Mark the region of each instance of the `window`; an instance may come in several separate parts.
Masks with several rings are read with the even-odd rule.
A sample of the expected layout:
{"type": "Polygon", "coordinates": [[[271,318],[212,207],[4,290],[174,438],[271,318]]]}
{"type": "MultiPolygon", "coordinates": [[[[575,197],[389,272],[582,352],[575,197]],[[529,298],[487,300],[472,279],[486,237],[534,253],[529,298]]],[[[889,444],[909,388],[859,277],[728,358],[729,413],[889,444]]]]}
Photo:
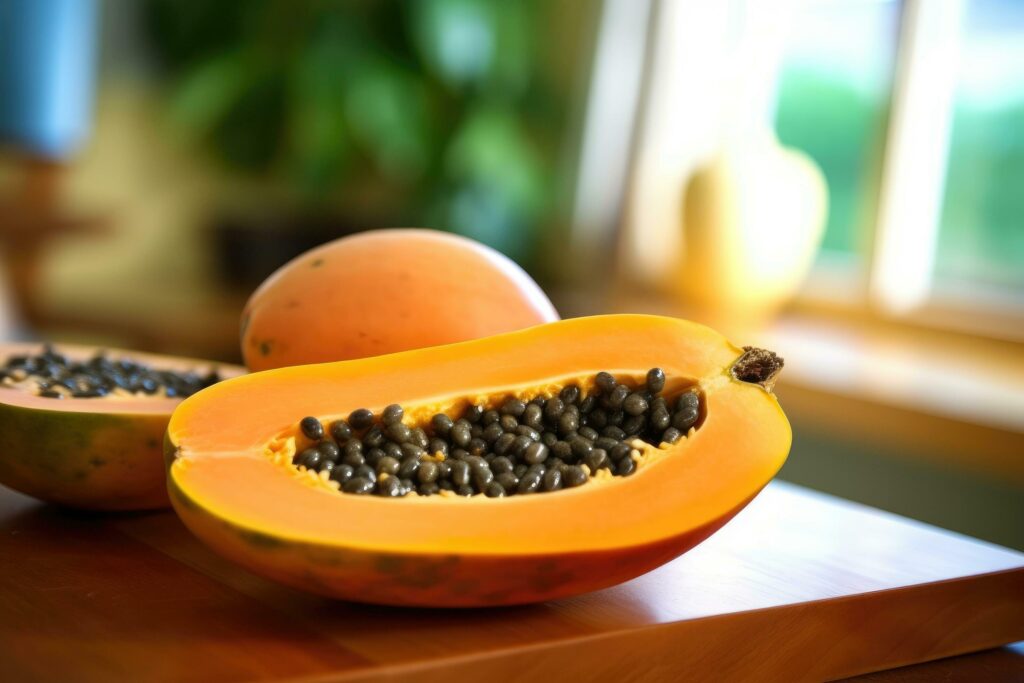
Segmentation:
{"type": "Polygon", "coordinates": [[[1024,82],[1024,5],[1014,0],[955,0],[950,2],[837,0],[802,3],[793,18],[780,77],[776,125],[781,140],[810,154],[828,178],[831,205],[826,236],[818,262],[819,274],[852,278],[865,271],[870,283],[868,304],[888,316],[985,332],[998,328],[1002,337],[1020,320],[1024,290],[1024,82]]]}
{"type": "Polygon", "coordinates": [[[714,155],[737,120],[729,105],[738,100],[747,103],[743,120],[772,122],[781,143],[813,157],[827,179],[829,199],[826,234],[802,300],[812,308],[846,309],[874,318],[1024,341],[1024,2],[1007,0],[791,0],[774,4],[730,0],[719,3],[656,3],[646,49],[648,55],[620,258],[630,277],[656,285],[672,276],[680,230],[680,193],[692,171],[714,155]]]}
{"type": "Polygon", "coordinates": [[[975,298],[1024,298],[1024,4],[1016,0],[972,0],[966,7],[955,86],[953,120],[935,266],[935,283],[938,297],[955,297],[957,292],[973,294],[975,298]]]}

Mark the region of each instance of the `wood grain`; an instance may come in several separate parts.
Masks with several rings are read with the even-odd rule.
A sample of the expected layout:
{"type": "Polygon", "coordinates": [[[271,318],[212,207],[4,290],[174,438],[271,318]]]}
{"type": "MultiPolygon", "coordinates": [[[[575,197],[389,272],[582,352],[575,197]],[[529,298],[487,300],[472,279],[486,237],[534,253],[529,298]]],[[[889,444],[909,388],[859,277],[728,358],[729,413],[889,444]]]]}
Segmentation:
{"type": "Polygon", "coordinates": [[[993,647],[1024,638],[1024,555],[776,481],[724,530],[690,553],[632,582],[604,591],[555,603],[491,610],[414,610],[341,603],[302,594],[249,575],[198,544],[171,513],[126,516],[84,515],[44,506],[12,492],[0,490],[0,681],[188,681],[567,680],[823,680],[850,676],[993,647]]]}

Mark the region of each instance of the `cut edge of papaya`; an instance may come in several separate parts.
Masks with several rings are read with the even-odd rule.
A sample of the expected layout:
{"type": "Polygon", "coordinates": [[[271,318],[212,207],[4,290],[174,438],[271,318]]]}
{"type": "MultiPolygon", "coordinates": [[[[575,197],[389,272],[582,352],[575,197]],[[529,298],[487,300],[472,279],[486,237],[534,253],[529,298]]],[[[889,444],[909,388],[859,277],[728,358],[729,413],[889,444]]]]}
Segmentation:
{"type": "MultiPolygon", "coordinates": [[[[70,397],[59,399],[40,396],[23,390],[0,385],[0,404],[56,413],[88,413],[149,415],[160,414],[169,416],[183,399],[160,396],[139,395],[128,397],[74,398],[70,397]]],[[[218,368],[228,377],[244,374],[244,369],[233,365],[205,360],[138,352],[116,348],[96,347],[60,343],[53,345],[54,349],[71,359],[78,360],[88,359],[100,351],[113,358],[128,358],[159,369],[177,371],[218,368]]],[[[0,360],[19,355],[37,353],[43,344],[36,342],[0,342],[0,360]]]]}

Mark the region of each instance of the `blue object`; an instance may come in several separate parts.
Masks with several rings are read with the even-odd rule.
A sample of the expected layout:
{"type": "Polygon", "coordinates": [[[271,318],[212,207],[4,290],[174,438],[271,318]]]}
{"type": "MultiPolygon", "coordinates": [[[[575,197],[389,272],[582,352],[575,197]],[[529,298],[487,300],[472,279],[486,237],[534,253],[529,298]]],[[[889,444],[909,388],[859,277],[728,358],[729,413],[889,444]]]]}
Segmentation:
{"type": "Polygon", "coordinates": [[[96,0],[0,0],[0,140],[48,157],[62,158],[74,153],[87,137],[91,125],[95,64],[97,9],[96,0]]]}

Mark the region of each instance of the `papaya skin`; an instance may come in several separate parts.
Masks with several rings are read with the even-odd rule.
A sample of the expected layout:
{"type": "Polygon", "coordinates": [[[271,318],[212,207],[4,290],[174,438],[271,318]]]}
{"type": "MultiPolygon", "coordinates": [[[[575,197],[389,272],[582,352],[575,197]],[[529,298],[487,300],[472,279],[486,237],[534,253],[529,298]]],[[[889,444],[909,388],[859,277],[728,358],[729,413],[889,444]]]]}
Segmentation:
{"type": "MultiPolygon", "coordinates": [[[[43,501],[80,509],[115,511],[162,509],[169,507],[162,443],[170,415],[181,399],[161,398],[120,398],[56,399],[39,397],[18,389],[0,388],[0,484],[43,501]]],[[[107,352],[114,358],[129,357],[162,369],[208,368],[215,364],[206,361],[168,357],[111,349],[107,352]]],[[[0,357],[37,352],[40,344],[10,343],[0,345],[0,357]]],[[[89,347],[60,344],[57,350],[72,358],[87,358],[96,350],[89,347]]],[[[242,368],[216,364],[225,377],[243,373],[242,368]]]]}
{"type": "Polygon", "coordinates": [[[168,418],[167,414],[114,414],[86,412],[73,413],[0,404],[0,483],[38,499],[75,508],[111,510],[140,510],[168,507],[161,445],[168,418]]]}
{"type": "Polygon", "coordinates": [[[273,368],[367,357],[479,338],[558,320],[557,312],[539,286],[516,263],[487,246],[454,234],[422,229],[393,229],[369,231],[339,239],[300,255],[271,275],[251,296],[242,314],[241,347],[246,366],[255,371],[273,368]]]}
{"type": "Polygon", "coordinates": [[[655,569],[706,540],[735,516],[754,496],[728,512],[692,530],[647,546],[578,553],[511,556],[467,556],[454,553],[429,555],[371,551],[303,542],[287,542],[208,515],[172,481],[169,485],[173,506],[192,533],[224,556],[260,576],[302,590],[328,597],[341,597],[349,601],[397,606],[462,608],[486,606],[508,606],[554,600],[617,585],[655,569]]]}
{"type": "Polygon", "coordinates": [[[317,593],[356,601],[419,606],[476,606],[532,603],[595,590],[633,578],[687,551],[723,525],[756,495],[785,462],[792,431],[774,396],[763,387],[736,379],[731,368],[748,353],[702,325],[656,316],[618,315],[568,320],[474,341],[354,361],[279,369],[224,382],[187,399],[173,414],[166,439],[170,501],[188,527],[210,546],[258,574],[317,593]],[[291,454],[304,445],[296,435],[298,418],[313,414],[328,422],[362,406],[378,411],[392,401],[407,407],[406,422],[421,422],[434,410],[458,410],[468,401],[552,393],[567,382],[585,383],[600,370],[638,379],[654,365],[666,369],[666,393],[696,384],[704,396],[705,414],[698,429],[673,446],[646,446],[635,475],[593,480],[573,490],[500,499],[435,496],[393,500],[337,493],[318,477],[290,466],[291,454]]]}

